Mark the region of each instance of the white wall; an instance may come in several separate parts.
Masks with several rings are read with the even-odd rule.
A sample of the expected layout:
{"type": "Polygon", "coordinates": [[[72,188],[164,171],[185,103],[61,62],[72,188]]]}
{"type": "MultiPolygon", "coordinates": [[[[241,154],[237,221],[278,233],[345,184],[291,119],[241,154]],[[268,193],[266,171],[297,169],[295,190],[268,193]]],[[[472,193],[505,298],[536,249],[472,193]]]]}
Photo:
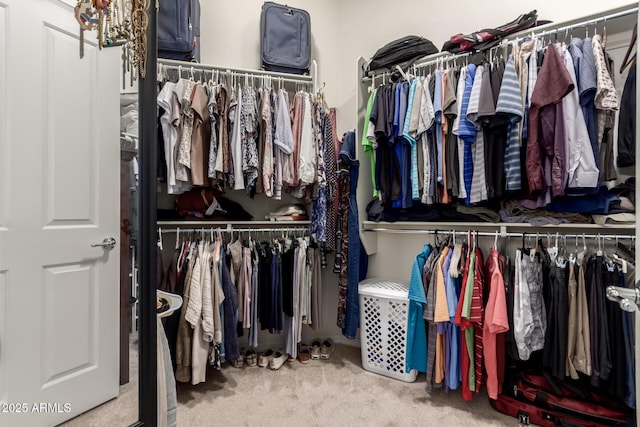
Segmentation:
{"type": "MultiPolygon", "coordinates": [[[[286,4],[308,10],[312,21],[312,57],[318,61],[320,82],[326,82],[327,102],[338,109],[338,129],[340,134],[356,126],[356,61],[359,56],[369,58],[380,47],[390,41],[409,34],[421,35],[431,40],[438,48],[455,33],[467,33],[484,28],[498,26],[536,8],[539,18],[559,22],[630,4],[630,0],[610,0],[606,2],[591,0],[573,0],[562,2],[555,0],[530,0],[494,2],[429,0],[405,0],[393,3],[383,0],[289,0],[286,4]]],[[[260,68],[259,25],[262,0],[246,0],[231,2],[202,0],[202,63],[248,68],[260,68]]],[[[370,258],[370,276],[408,279],[413,258],[425,242],[424,237],[405,235],[379,235],[378,254],[370,258]]],[[[325,272],[323,305],[324,309],[324,328],[317,336],[340,336],[340,330],[335,325],[337,298],[337,278],[328,267],[325,272]]],[[[303,335],[307,341],[317,335],[313,331],[305,330],[303,335]]]]}

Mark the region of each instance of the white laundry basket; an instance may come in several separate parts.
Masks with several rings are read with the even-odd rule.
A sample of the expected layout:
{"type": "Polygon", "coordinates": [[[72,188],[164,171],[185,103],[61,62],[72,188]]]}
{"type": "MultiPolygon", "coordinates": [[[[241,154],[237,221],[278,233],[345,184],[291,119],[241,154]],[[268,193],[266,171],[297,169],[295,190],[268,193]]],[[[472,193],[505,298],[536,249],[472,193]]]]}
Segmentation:
{"type": "Polygon", "coordinates": [[[406,382],[415,382],[418,373],[413,369],[409,373],[405,372],[406,363],[408,316],[409,303],[408,296],[409,284],[399,281],[383,279],[367,279],[359,283],[361,354],[363,368],[369,371],[391,377],[406,382]]]}

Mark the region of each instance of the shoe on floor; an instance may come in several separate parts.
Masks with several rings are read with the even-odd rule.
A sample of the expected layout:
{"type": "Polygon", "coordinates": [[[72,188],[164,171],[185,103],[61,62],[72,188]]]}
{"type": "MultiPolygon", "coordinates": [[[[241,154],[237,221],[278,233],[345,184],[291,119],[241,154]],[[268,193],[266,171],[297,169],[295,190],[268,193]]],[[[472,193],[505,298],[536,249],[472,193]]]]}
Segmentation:
{"type": "Polygon", "coordinates": [[[311,350],[310,348],[307,344],[301,343],[298,346],[298,359],[301,363],[305,364],[308,363],[311,358],[311,350]]]}
{"type": "Polygon", "coordinates": [[[256,366],[257,364],[257,356],[254,350],[248,349],[244,354],[244,359],[245,361],[248,366],[256,366]]]}
{"type": "Polygon", "coordinates": [[[268,349],[259,356],[258,361],[258,365],[261,367],[267,367],[270,365],[270,361],[274,356],[274,352],[272,349],[268,349]]]}
{"type": "Polygon", "coordinates": [[[233,367],[238,368],[243,368],[244,364],[244,361],[242,353],[239,358],[231,362],[233,367]]]}
{"type": "Polygon", "coordinates": [[[330,358],[331,354],[333,353],[335,349],[335,345],[332,339],[328,338],[324,340],[323,340],[321,348],[321,359],[325,360],[330,358]]]}
{"type": "Polygon", "coordinates": [[[320,340],[318,339],[314,339],[311,344],[310,349],[310,356],[312,360],[319,360],[321,357],[321,350],[322,344],[320,340]]]}
{"type": "Polygon", "coordinates": [[[288,355],[285,353],[280,351],[276,351],[274,354],[273,358],[269,361],[269,365],[270,369],[275,370],[277,370],[281,368],[288,359],[288,355]]]}

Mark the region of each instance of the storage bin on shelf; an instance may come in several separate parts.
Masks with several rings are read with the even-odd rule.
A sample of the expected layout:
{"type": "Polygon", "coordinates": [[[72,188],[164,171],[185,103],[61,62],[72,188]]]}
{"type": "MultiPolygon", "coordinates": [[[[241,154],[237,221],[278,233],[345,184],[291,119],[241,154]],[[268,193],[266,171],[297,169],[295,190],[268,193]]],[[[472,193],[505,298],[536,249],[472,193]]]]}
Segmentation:
{"type": "Polygon", "coordinates": [[[407,382],[415,382],[417,375],[416,371],[405,372],[407,345],[408,313],[409,303],[408,296],[409,284],[404,282],[393,280],[372,278],[359,282],[361,354],[363,368],[369,371],[407,382]]]}

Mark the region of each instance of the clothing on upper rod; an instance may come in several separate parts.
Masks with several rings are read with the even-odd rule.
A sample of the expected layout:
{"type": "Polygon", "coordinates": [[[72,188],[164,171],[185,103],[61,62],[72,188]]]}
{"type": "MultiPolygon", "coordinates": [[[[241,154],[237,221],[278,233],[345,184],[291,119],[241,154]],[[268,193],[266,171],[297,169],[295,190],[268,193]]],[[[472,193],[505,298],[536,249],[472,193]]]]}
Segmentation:
{"type": "MultiPolygon", "coordinates": [[[[619,104],[612,77],[613,67],[599,34],[585,40],[574,38],[568,46],[558,43],[543,47],[537,39],[524,39],[514,45],[505,65],[494,57],[492,63],[469,64],[460,68],[439,68],[425,77],[413,75],[409,80],[377,86],[369,95],[361,145],[371,157],[374,194],[385,207],[407,209],[424,204],[449,204],[457,200],[467,205],[513,198],[524,208],[546,208],[551,211],[609,214],[611,207],[622,203],[602,184],[617,179],[613,154],[615,114],[619,104]]],[[[617,207],[615,213],[635,211],[617,207]]],[[[621,122],[632,118],[620,117],[621,122]]]]}
{"type": "MultiPolygon", "coordinates": [[[[336,136],[335,111],[327,106],[322,93],[311,93],[301,90],[291,93],[283,87],[276,89],[273,85],[285,79],[279,76],[272,79],[269,75],[253,76],[249,73],[240,74],[211,71],[213,78],[198,80],[198,73],[180,65],[166,65],[178,68],[178,82],[169,81],[165,72],[158,98],[160,112],[159,141],[161,170],[166,170],[166,176],[159,177],[166,185],[168,194],[182,194],[198,187],[212,187],[219,189],[244,190],[251,198],[260,193],[279,201],[285,191],[294,197],[312,201],[313,232],[322,243],[334,232],[328,228],[335,225],[327,213],[335,209],[336,181],[336,158],[340,143],[336,136]],[[183,79],[183,70],[191,75],[183,79]]],[[[307,85],[307,79],[291,79],[298,84],[307,85]]]]}

